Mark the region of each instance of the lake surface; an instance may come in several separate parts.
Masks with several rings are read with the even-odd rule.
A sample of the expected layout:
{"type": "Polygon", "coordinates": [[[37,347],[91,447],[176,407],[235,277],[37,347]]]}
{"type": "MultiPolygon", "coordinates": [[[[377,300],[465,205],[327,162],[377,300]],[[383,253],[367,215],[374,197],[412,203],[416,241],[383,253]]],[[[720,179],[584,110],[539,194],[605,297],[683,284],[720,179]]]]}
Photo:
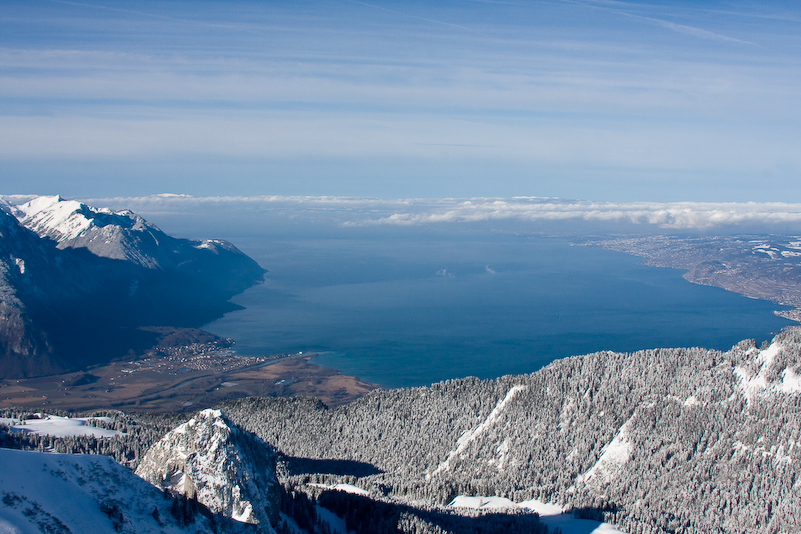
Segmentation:
{"type": "Polygon", "coordinates": [[[625,351],[659,347],[696,346],[725,350],[743,339],[754,338],[760,342],[791,323],[772,314],[777,305],[743,297],[715,288],[694,285],[682,279],[680,271],[642,266],[639,259],[593,247],[571,246],[570,240],[504,232],[448,228],[422,231],[417,229],[329,230],[321,227],[283,234],[278,230],[226,236],[269,271],[265,282],[234,298],[243,308],[203,327],[211,332],[236,339],[240,354],[268,354],[303,351],[321,354],[314,361],[386,387],[416,386],[469,375],[485,378],[532,372],[558,358],[602,350],[625,351]]]}

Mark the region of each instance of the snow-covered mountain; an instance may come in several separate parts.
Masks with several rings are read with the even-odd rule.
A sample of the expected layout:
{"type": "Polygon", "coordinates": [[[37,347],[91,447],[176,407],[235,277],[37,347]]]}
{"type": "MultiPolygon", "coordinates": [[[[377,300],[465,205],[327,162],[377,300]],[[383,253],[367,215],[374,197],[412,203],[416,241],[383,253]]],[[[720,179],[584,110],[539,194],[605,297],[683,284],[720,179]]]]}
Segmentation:
{"type": "Polygon", "coordinates": [[[203,532],[236,533],[253,532],[247,526],[216,516],[186,500],[171,498],[107,456],[46,453],[0,449],[0,530],[3,534],[78,533],[172,533],[203,532]]]}
{"type": "Polygon", "coordinates": [[[259,524],[261,532],[269,533],[274,532],[271,526],[277,524],[280,507],[280,494],[275,474],[273,453],[258,437],[237,428],[218,410],[207,409],[167,434],[149,449],[136,470],[136,474],[160,488],[166,488],[197,500],[212,511],[244,523],[259,524]]]}
{"type": "Polygon", "coordinates": [[[66,200],[58,196],[42,196],[10,209],[21,224],[41,237],[53,240],[59,249],[86,249],[98,257],[121,260],[150,269],[175,270],[191,273],[197,270],[197,262],[207,264],[216,257],[224,257],[227,261],[238,260],[249,268],[242,273],[234,273],[234,279],[247,274],[240,291],[257,281],[264,272],[228,241],[214,239],[198,240],[173,238],[138,215],[128,210],[114,211],[107,208],[95,208],[73,200],[66,200]]]}
{"type": "Polygon", "coordinates": [[[26,377],[44,375],[103,362],[154,341],[136,329],[141,326],[197,327],[233,308],[229,298],[263,279],[265,270],[227,241],[174,239],[132,212],[94,208],[58,197],[40,197],[19,206],[0,205],[0,377],[26,377]]]}
{"type": "Polygon", "coordinates": [[[87,248],[97,256],[130,261],[149,268],[158,267],[158,262],[150,252],[158,250],[159,241],[168,237],[156,227],[130,211],[113,211],[106,208],[96,209],[76,201],[65,200],[58,196],[42,196],[13,208],[13,213],[23,225],[41,236],[54,240],[59,248],[87,248]]]}

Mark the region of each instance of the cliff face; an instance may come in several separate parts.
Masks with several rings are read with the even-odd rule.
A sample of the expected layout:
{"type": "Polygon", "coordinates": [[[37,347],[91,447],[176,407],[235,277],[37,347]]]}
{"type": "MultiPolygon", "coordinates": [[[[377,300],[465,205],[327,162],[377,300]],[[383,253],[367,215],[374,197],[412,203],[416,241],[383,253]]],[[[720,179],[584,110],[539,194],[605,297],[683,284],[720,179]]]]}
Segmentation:
{"type": "Polygon", "coordinates": [[[150,448],[136,470],[136,474],[155,485],[197,500],[212,511],[245,523],[258,524],[262,532],[274,532],[271,526],[278,523],[280,504],[278,484],[275,475],[273,454],[259,438],[238,429],[218,410],[202,410],[196,417],[172,430],[150,448]]]}
{"type": "Polygon", "coordinates": [[[32,300],[37,292],[38,282],[34,280],[36,272],[44,267],[43,262],[55,248],[43,242],[33,233],[21,226],[11,214],[0,208],[0,376],[32,376],[38,374],[57,372],[66,368],[66,364],[55,357],[49,337],[42,329],[37,327],[24,301],[32,300]]]}
{"type": "Polygon", "coordinates": [[[234,308],[227,299],[263,279],[265,271],[254,261],[229,243],[219,240],[192,240],[172,238],[140,217],[128,211],[115,212],[53,197],[41,197],[20,206],[2,206],[0,210],[0,378],[41,376],[107,361],[147,347],[155,340],[155,334],[138,330],[143,326],[197,327],[234,308]]]}

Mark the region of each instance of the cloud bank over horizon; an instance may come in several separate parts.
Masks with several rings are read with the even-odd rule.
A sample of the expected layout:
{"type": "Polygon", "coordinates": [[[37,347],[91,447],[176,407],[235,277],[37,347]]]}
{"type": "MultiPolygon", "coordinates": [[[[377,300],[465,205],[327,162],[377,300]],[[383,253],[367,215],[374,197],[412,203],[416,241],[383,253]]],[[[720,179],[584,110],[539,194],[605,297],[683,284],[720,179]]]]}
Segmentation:
{"type": "MultiPolygon", "coordinates": [[[[160,194],[136,197],[83,198],[79,200],[96,207],[111,207],[115,209],[130,209],[146,217],[165,215],[177,216],[201,213],[215,214],[218,218],[237,213],[266,214],[276,218],[331,221],[340,226],[353,228],[387,226],[404,227],[493,222],[552,223],[569,222],[622,224],[668,232],[685,231],[726,232],[730,231],[757,232],[780,231],[801,234],[801,203],[759,202],[734,203],[684,202],[665,203],[653,202],[601,202],[539,197],[486,198],[392,199],[322,196],[229,196],[201,197],[184,194],[160,194]]],[[[0,200],[19,205],[31,199],[34,195],[3,195],[0,200]]]]}

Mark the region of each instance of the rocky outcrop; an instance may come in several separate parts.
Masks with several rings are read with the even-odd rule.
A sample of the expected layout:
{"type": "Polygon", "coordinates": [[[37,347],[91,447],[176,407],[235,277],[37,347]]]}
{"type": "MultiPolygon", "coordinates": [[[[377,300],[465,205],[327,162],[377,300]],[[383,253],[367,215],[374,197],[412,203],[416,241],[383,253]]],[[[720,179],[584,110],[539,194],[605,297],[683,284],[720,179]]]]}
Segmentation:
{"type": "Polygon", "coordinates": [[[137,475],[157,486],[196,499],[212,511],[245,523],[258,524],[262,532],[274,532],[271,526],[278,523],[280,504],[280,495],[274,467],[274,456],[268,446],[257,437],[239,429],[218,410],[207,409],[202,411],[190,420],[171,431],[149,449],[136,470],[137,475]]]}

